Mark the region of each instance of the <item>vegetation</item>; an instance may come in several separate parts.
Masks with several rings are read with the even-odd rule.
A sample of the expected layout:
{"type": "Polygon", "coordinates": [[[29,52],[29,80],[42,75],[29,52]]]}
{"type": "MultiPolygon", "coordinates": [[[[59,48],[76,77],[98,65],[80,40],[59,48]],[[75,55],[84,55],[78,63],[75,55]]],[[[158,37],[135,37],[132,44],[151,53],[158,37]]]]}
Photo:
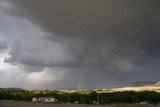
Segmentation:
{"type": "Polygon", "coordinates": [[[158,93],[154,91],[145,91],[137,92],[133,91],[115,92],[101,92],[101,93],[94,91],[90,91],[90,93],[89,94],[85,94],[77,92],[73,92],[73,93],[59,91],[53,90],[28,90],[16,88],[1,88],[0,91],[0,100],[6,100],[23,101],[31,101],[33,97],[49,97],[53,96],[57,99],[59,103],[73,103],[77,102],[81,104],[93,104],[94,102],[98,102],[101,104],[119,103],[138,103],[142,101],[147,101],[153,103],[159,103],[160,101],[160,93],[158,93]]]}

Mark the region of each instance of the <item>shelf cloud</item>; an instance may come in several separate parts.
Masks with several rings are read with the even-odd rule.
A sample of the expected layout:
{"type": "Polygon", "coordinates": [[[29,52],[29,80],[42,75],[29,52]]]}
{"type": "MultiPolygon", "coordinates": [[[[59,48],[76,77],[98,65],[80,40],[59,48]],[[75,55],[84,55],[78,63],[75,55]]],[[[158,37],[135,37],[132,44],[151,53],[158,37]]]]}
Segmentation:
{"type": "Polygon", "coordinates": [[[61,88],[79,88],[102,87],[114,87],[126,85],[138,80],[159,81],[159,76],[160,52],[160,4],[159,0],[152,1],[148,0],[137,1],[133,0],[103,0],[99,1],[95,0],[83,0],[79,1],[71,0],[67,1],[63,0],[35,0],[31,1],[21,0],[8,0],[4,1],[0,1],[0,38],[4,38],[0,42],[0,52],[5,49],[7,52],[1,56],[1,65],[9,67],[14,70],[11,75],[7,67],[0,67],[0,72],[4,80],[1,81],[5,81],[9,78],[13,78],[12,82],[8,82],[8,85],[1,85],[5,87],[9,86],[26,87],[61,88]],[[18,82],[20,79],[22,82],[18,82]]]}

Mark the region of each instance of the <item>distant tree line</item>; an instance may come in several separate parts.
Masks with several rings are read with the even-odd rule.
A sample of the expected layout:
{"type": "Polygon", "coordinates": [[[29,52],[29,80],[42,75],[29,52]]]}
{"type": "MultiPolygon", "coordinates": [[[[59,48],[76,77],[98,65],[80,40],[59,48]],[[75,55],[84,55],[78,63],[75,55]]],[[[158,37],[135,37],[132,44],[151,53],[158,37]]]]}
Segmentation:
{"type": "Polygon", "coordinates": [[[73,103],[77,102],[81,104],[85,103],[86,104],[92,104],[95,102],[99,102],[100,104],[117,103],[138,103],[144,101],[148,101],[154,103],[159,103],[160,101],[160,93],[158,93],[154,91],[146,91],[138,92],[132,91],[114,92],[98,93],[95,91],[91,92],[88,94],[82,94],[75,92],[73,93],[61,92],[53,90],[54,91],[50,90],[27,90],[16,88],[3,88],[1,89],[0,90],[0,100],[6,100],[23,101],[32,101],[32,98],[35,97],[51,97],[51,96],[55,97],[58,101],[57,103],[73,103]]]}

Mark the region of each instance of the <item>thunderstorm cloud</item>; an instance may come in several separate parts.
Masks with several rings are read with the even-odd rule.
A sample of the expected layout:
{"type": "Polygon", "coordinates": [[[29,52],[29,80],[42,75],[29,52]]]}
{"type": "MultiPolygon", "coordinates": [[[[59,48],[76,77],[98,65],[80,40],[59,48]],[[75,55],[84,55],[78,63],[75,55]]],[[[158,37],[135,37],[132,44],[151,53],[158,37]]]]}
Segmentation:
{"type": "Polygon", "coordinates": [[[159,81],[160,69],[159,65],[160,63],[160,0],[140,0],[142,1],[134,0],[86,0],[81,0],[77,1],[73,0],[34,0],[30,1],[24,0],[0,0],[0,77],[0,81],[4,81],[0,85],[0,87],[22,87],[45,88],[81,88],[104,87],[115,87],[127,85],[136,81],[159,81]]]}

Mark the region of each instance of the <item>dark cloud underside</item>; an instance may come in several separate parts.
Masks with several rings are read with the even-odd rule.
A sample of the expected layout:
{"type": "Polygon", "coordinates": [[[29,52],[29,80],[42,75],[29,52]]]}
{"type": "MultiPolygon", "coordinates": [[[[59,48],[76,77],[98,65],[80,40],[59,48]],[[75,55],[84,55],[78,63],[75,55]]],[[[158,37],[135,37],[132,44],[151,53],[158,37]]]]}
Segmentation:
{"type": "Polygon", "coordinates": [[[7,49],[7,43],[4,41],[0,39],[0,51],[5,51],[3,50],[7,49]]]}
{"type": "MultiPolygon", "coordinates": [[[[149,80],[158,81],[159,67],[158,67],[160,60],[160,1],[158,0],[107,0],[81,0],[77,1],[73,0],[34,0],[30,1],[26,0],[8,0],[9,3],[10,1],[13,5],[12,9],[2,9],[3,12],[8,14],[11,16],[29,20],[29,22],[20,21],[17,26],[24,26],[22,36],[17,37],[10,47],[11,48],[10,57],[5,59],[5,62],[13,64],[22,64],[26,70],[26,71],[35,72],[35,70],[43,70],[47,67],[53,69],[57,67],[56,71],[61,72],[58,68],[65,68],[69,71],[65,76],[56,82],[55,86],[60,88],[64,87],[75,87],[78,83],[83,87],[110,86],[120,86],[138,80],[149,80]],[[71,81],[71,77],[75,82],[71,81]],[[68,86],[64,85],[68,83],[68,86]]],[[[53,83],[48,83],[47,87],[49,87],[53,83]]]]}

